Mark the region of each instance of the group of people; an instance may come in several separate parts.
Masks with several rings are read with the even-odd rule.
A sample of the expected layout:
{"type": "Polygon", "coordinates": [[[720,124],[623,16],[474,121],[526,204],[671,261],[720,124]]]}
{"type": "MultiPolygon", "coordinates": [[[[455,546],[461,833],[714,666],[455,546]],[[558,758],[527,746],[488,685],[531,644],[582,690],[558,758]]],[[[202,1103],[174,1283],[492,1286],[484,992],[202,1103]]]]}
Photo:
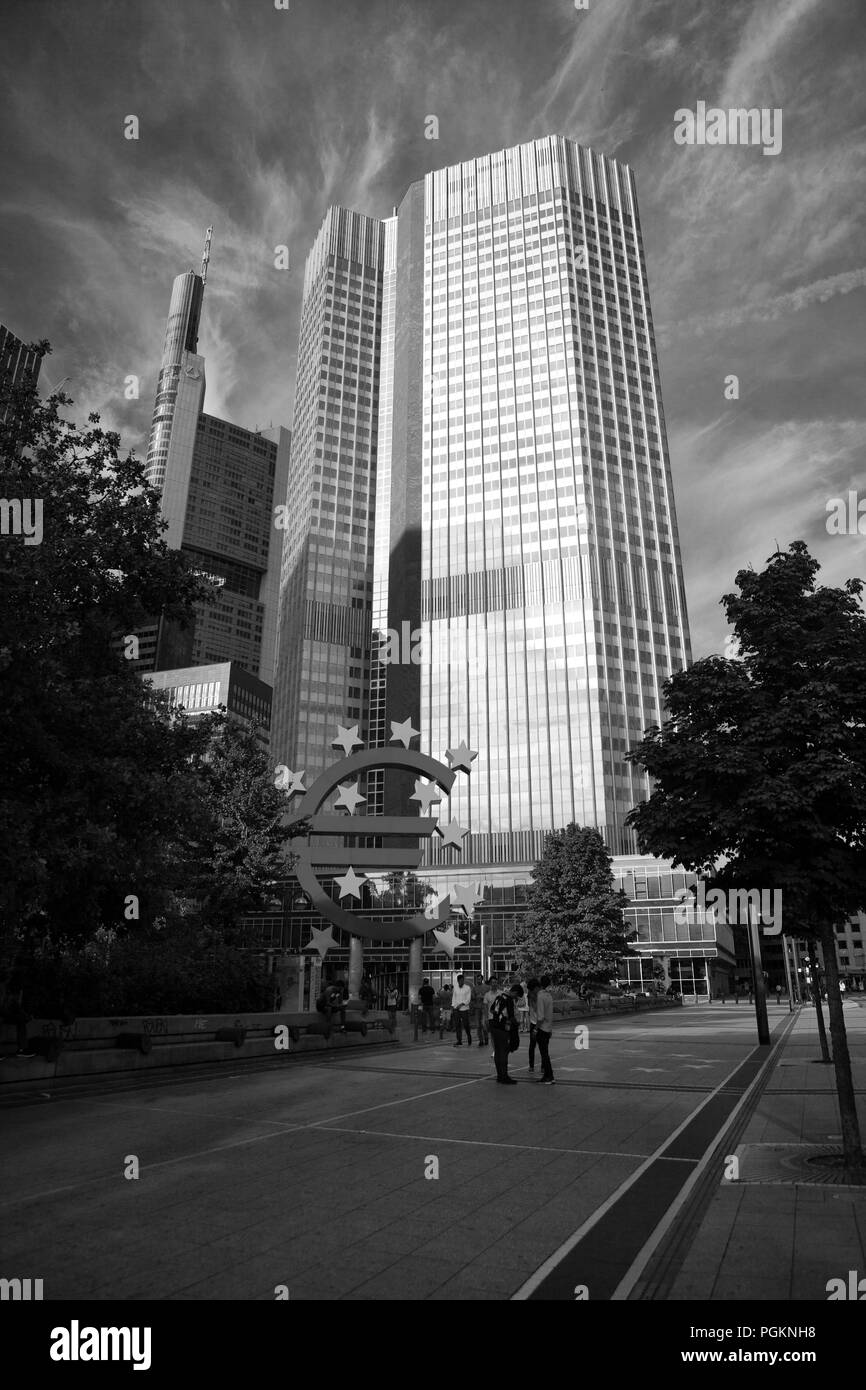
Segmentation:
{"type": "Polygon", "coordinates": [[[461,973],[453,987],[446,985],[437,993],[426,978],[419,990],[423,1033],[434,1032],[438,1026],[440,1034],[453,1025],[456,1036],[455,1047],[463,1046],[464,1033],[467,1046],[471,1046],[475,1029],[478,1047],[492,1046],[498,1084],[517,1084],[508,1073],[508,1056],[519,1049],[520,1014],[526,1012],[529,1029],[529,1072],[535,1072],[536,1051],[541,1061],[541,1082],[548,1085],[555,1082],[549,1055],[549,1047],[553,1026],[553,998],[549,991],[551,981],[549,976],[529,980],[525,988],[518,982],[506,981],[500,988],[492,978],[484,981],[480,976],[473,987],[461,973]]]}

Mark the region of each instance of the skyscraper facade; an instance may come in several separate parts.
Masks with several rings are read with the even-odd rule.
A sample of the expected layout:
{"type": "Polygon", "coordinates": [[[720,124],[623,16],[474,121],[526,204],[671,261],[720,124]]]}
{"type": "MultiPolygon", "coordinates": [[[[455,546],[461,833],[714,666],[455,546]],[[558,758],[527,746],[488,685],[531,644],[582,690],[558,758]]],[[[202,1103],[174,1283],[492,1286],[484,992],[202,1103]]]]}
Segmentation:
{"type": "MultiPolygon", "coordinates": [[[[654,861],[642,862],[624,819],[649,786],[624,757],[647,725],[662,720],[662,682],[691,659],[677,526],[635,182],[630,169],[560,136],[551,136],[437,171],[411,186],[391,219],[359,219],[375,251],[378,297],[370,295],[367,348],[373,359],[370,401],[379,411],[371,446],[376,469],[360,494],[348,471],[334,474],[346,537],[360,524],[367,546],[352,549],[351,591],[341,575],[343,612],[357,595],[372,593],[353,631],[352,650],[371,659],[369,684],[351,683],[349,655],[333,656],[323,629],[318,687],[307,655],[293,684],[276,685],[274,738],[280,759],[294,768],[321,767],[337,724],[360,719],[360,734],[371,747],[387,743],[391,720],[411,719],[421,731],[420,750],[438,757],[465,739],[477,756],[438,811],[468,831],[461,852],[427,840],[422,876],[444,895],[458,884],[478,887],[489,928],[487,943],[504,949],[547,832],[573,822],[599,827],[635,904],[633,924],[646,951],[697,961],[716,956],[715,936],[707,923],[684,931],[672,923],[677,881],[654,861]],[[394,659],[394,633],[418,635],[394,659]],[[375,497],[375,538],[371,549],[368,522],[375,497]],[[654,906],[637,906],[641,889],[654,906]]],[[[285,549],[280,631],[294,630],[337,583],[327,554],[297,566],[317,543],[327,423],[315,413],[326,404],[334,420],[354,404],[327,354],[343,347],[350,325],[334,320],[324,257],[333,254],[333,217],[343,226],[360,215],[332,209],[307,266],[290,493],[298,514],[291,550],[285,549]],[[300,579],[289,589],[285,562],[300,579]]],[[[374,777],[369,778],[367,814],[395,810],[374,777]]]]}
{"type": "Polygon", "coordinates": [[[42,359],[41,354],[29,349],[24,342],[0,323],[0,422],[4,422],[8,417],[10,406],[9,396],[15,387],[26,385],[37,386],[42,359]]]}
{"type": "Polygon", "coordinates": [[[183,707],[190,719],[210,714],[223,707],[229,721],[254,729],[263,748],[268,746],[272,696],[271,687],[251,674],[237,662],[203,663],[189,668],[152,672],[143,677],[155,690],[168,692],[170,705],[183,707]]]}
{"type": "MultiPolygon", "coordinates": [[[[195,625],[181,663],[175,654],[169,665],[236,662],[270,686],[273,682],[282,533],[276,526],[275,508],[285,500],[291,435],[284,427],[253,432],[204,413],[205,364],[197,349],[205,279],[191,271],[174,279],[146,462],[146,478],[161,494],[161,510],[167,523],[166,544],[187,553],[194,568],[214,584],[215,603],[197,605],[195,625]]],[[[162,642],[157,642],[150,670],[167,664],[162,642]]]]}
{"type": "Polygon", "coordinates": [[[189,478],[181,545],[196,570],[211,580],[217,590],[214,604],[197,606],[192,655],[193,664],[235,661],[272,686],[282,534],[275,526],[275,498],[285,498],[288,473],[290,434],[284,427],[254,433],[202,412],[196,432],[189,478]]]}
{"type": "Polygon", "coordinates": [[[286,530],[283,544],[272,744],[275,760],[306,770],[310,778],[331,761],[328,745],[338,723],[358,723],[365,737],[369,727],[370,637],[379,373],[384,247],[384,227],[380,221],[340,208],[330,209],[306,262],[286,530]]]}
{"type": "Polygon", "coordinates": [[[513,864],[538,857],[545,830],[572,822],[599,827],[615,855],[634,850],[623,819],[648,788],[623,756],[647,725],[661,718],[661,684],[690,654],[678,537],[634,179],[629,169],[557,136],[429,174],[423,184],[423,258],[420,219],[413,217],[415,298],[425,308],[408,358],[420,358],[424,433],[406,433],[421,485],[407,526],[421,533],[421,624],[430,633],[430,662],[420,667],[420,720],[428,749],[449,747],[465,733],[478,753],[477,771],[455,791],[449,810],[472,831],[463,861],[513,864]]]}
{"type": "Polygon", "coordinates": [[[181,547],[196,433],[205,393],[205,363],[197,349],[204,285],[203,277],[190,271],[175,278],[170,303],[146,460],[145,479],[162,494],[162,512],[169,525],[163,539],[172,549],[181,547]]]}

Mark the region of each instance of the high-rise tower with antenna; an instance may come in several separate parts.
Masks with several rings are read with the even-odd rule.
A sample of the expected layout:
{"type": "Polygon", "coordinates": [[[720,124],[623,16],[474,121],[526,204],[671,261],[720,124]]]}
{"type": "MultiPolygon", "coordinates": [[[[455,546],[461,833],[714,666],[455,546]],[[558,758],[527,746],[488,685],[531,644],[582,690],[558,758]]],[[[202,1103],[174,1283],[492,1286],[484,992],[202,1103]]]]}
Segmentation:
{"type": "Polygon", "coordinates": [[[172,290],[146,461],[146,480],[161,492],[163,513],[170,526],[164,538],[171,548],[180,548],[188,496],[196,431],[203,406],[205,387],[205,362],[197,351],[201,311],[213,228],[208,227],[200,276],[191,270],[176,277],[172,290]]]}
{"type": "Polygon", "coordinates": [[[155,639],[151,669],[233,662],[269,685],[272,681],[282,532],[274,529],[274,505],[285,501],[290,435],[282,426],[264,431],[246,429],[204,413],[205,363],[197,348],[204,288],[207,278],[213,228],[208,226],[199,275],[191,270],[177,277],[173,284],[146,463],[146,479],[161,493],[161,509],[169,528],[163,537],[171,548],[184,550],[195,569],[215,586],[215,602],[197,605],[195,631],[169,644],[162,634],[155,639]]]}

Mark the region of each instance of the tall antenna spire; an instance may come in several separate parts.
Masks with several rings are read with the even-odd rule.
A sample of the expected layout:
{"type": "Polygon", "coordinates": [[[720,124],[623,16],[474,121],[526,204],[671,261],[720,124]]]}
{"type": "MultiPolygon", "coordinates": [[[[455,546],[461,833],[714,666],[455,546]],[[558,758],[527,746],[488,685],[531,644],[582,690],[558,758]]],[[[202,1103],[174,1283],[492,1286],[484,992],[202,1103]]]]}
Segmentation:
{"type": "Polygon", "coordinates": [[[202,286],[206,283],[207,270],[209,262],[211,242],[213,230],[213,226],[209,226],[206,233],[206,238],[202,260],[201,271],[202,286]]]}

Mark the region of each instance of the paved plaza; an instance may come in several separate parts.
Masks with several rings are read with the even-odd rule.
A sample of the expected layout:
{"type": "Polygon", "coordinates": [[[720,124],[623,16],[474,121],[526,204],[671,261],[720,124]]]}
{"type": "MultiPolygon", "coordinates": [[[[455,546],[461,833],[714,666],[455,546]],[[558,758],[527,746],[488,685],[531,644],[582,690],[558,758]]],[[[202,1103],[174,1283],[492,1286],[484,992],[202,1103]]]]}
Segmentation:
{"type": "MultiPolygon", "coordinates": [[[[773,1049],[757,1049],[754,1009],[727,1004],[589,1020],[588,1049],[574,1047],[577,1022],[558,1024],[550,1050],[558,1084],[542,1087],[527,1071],[526,1038],[511,1063],[517,1087],[495,1086],[489,1048],[455,1049],[452,1038],[346,1052],[134,1081],[89,1081],[74,1089],[34,1091],[27,1103],[4,1101],[7,1140],[0,1160],[2,1275],[44,1279],[44,1299],[272,1300],[282,1285],[292,1300],[725,1299],[826,1299],[826,1280],[866,1266],[866,1193],[835,1183],[799,1185],[786,1168],[758,1163],[839,1136],[831,1069],[817,1064],[814,1011],[770,1006],[773,1049]],[[724,1179],[725,1159],[741,1158],[741,1182],[724,1179]]],[[[845,1006],[859,1101],[866,1095],[866,1010],[852,1002],[845,1006]]]]}

